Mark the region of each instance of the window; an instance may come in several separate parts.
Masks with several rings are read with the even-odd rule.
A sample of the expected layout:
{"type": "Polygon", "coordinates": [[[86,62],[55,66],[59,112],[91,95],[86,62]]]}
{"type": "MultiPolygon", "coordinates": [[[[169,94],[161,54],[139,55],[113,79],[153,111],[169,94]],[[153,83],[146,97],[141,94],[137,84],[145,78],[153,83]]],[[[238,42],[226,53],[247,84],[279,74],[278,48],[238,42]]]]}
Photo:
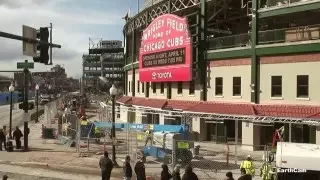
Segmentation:
{"type": "Polygon", "coordinates": [[[131,81],[128,81],[128,91],[131,92],[131,81]]]}
{"type": "Polygon", "coordinates": [[[160,87],[160,93],[163,94],[164,94],[164,84],[165,83],[161,82],[160,87]]]}
{"type": "Polygon", "coordinates": [[[152,87],[154,95],[156,92],[156,87],[157,89],[156,84],[157,83],[152,83],[152,87]]]}
{"type": "Polygon", "coordinates": [[[183,84],[182,82],[178,82],[178,86],[177,84],[178,88],[177,86],[177,92],[178,94],[182,94],[183,84]]]}
{"type": "Polygon", "coordinates": [[[141,82],[137,81],[137,92],[140,93],[140,83],[141,82]]]}
{"type": "Polygon", "coordinates": [[[193,80],[189,82],[189,95],[194,95],[195,91],[195,84],[194,80],[193,80]]]}
{"type": "Polygon", "coordinates": [[[271,79],[271,97],[282,97],[282,76],[272,76],[271,79]]]}
{"type": "Polygon", "coordinates": [[[297,97],[300,98],[307,98],[309,95],[309,87],[308,89],[309,84],[309,80],[308,75],[298,75],[297,78],[297,97]]]}
{"type": "Polygon", "coordinates": [[[120,114],[121,113],[117,114],[117,118],[120,118],[120,114]]]}
{"type": "Polygon", "coordinates": [[[221,77],[216,77],[215,80],[215,95],[218,96],[222,96],[223,94],[223,78],[221,77]]]}
{"type": "Polygon", "coordinates": [[[233,96],[241,96],[241,77],[233,77],[233,96]]]}
{"type": "Polygon", "coordinates": [[[144,82],[140,83],[142,84],[141,92],[144,93],[145,87],[145,83],[144,82]]]}

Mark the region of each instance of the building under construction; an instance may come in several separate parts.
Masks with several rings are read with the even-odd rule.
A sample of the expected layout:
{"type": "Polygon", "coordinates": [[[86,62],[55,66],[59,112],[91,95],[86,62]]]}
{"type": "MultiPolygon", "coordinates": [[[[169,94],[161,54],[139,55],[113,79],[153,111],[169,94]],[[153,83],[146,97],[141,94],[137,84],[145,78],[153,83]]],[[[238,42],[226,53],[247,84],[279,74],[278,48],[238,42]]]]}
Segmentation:
{"type": "Polygon", "coordinates": [[[109,89],[112,84],[116,84],[119,88],[123,86],[124,79],[123,75],[124,57],[124,49],[121,41],[113,40],[108,41],[104,40],[100,40],[95,44],[93,39],[89,39],[89,55],[83,55],[83,74],[82,81],[83,87],[85,91],[94,92],[99,91],[108,92],[108,87],[109,89]]]}
{"type": "MultiPolygon", "coordinates": [[[[149,1],[143,10],[133,17],[128,17],[124,28],[126,53],[124,70],[125,74],[125,96],[117,101],[121,104],[121,121],[128,121],[138,123],[174,124],[187,123],[191,131],[197,134],[197,140],[206,141],[225,142],[226,139],[241,143],[249,149],[258,149],[271,142],[274,129],[284,125],[286,134],[285,141],[320,144],[320,115],[319,74],[320,61],[319,44],[320,20],[317,18],[320,12],[320,1],[316,0],[200,0],[163,0],[155,4],[149,1]],[[157,18],[167,14],[173,14],[181,18],[187,18],[190,33],[192,38],[192,65],[191,70],[193,78],[189,81],[151,81],[141,80],[140,73],[147,70],[140,65],[143,61],[138,57],[141,46],[142,31],[158,22],[157,18]],[[176,121],[167,120],[159,109],[172,109],[180,112],[185,118],[175,117],[176,121]],[[144,111],[126,111],[126,106],[131,107],[135,106],[149,108],[144,111]],[[149,112],[151,107],[156,112],[152,121],[143,115],[149,112]]],[[[149,72],[158,70],[161,66],[150,68],[149,72]]],[[[169,27],[162,27],[166,30],[170,31],[169,27]]],[[[171,68],[178,69],[172,64],[171,68]]],[[[166,71],[171,71],[168,67],[166,71]]]]}

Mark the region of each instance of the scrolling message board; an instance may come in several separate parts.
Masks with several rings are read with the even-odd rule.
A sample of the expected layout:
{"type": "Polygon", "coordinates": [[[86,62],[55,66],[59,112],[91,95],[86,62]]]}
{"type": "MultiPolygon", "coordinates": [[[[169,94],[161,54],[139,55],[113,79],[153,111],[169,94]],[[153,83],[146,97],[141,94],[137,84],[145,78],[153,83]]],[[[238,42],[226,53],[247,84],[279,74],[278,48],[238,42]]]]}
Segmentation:
{"type": "Polygon", "coordinates": [[[145,55],[142,56],[142,62],[143,62],[142,66],[143,68],[159,66],[164,66],[181,64],[185,64],[185,48],[178,48],[180,49],[165,51],[166,52],[161,52],[145,55]]]}
{"type": "Polygon", "coordinates": [[[192,77],[191,49],[191,42],[190,33],[188,27],[187,19],[171,14],[165,14],[153,20],[153,21],[143,32],[140,51],[139,52],[139,82],[154,82],[177,81],[190,81],[192,77]]]}

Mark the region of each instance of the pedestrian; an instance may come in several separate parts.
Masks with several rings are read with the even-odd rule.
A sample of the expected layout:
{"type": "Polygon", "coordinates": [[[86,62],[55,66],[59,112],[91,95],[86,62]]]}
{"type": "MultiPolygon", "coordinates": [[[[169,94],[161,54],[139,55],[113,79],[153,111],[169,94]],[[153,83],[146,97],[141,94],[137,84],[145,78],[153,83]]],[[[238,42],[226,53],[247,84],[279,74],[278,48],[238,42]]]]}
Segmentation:
{"type": "Polygon", "coordinates": [[[226,180],[234,180],[232,172],[227,172],[226,175],[226,180]]]}
{"type": "Polygon", "coordinates": [[[161,180],[170,180],[172,177],[171,173],[170,173],[167,165],[165,164],[162,165],[161,180]]]}
{"type": "Polygon", "coordinates": [[[8,178],[8,176],[7,175],[3,175],[2,180],[7,180],[8,178]]]}
{"type": "Polygon", "coordinates": [[[102,180],[110,180],[111,174],[113,168],[113,164],[111,160],[108,155],[108,153],[109,152],[105,151],[103,156],[101,157],[99,162],[99,166],[101,170],[101,174],[102,180]]]}
{"type": "Polygon", "coordinates": [[[20,149],[21,147],[21,140],[20,140],[23,135],[21,131],[17,125],[16,128],[14,132],[13,133],[13,139],[15,139],[16,143],[16,149],[20,149]]]}
{"type": "Polygon", "coordinates": [[[4,150],[2,148],[2,144],[4,144],[4,147],[6,151],[6,145],[5,140],[6,142],[6,137],[3,131],[3,129],[0,129],[0,151],[4,150]]]}
{"type": "Polygon", "coordinates": [[[240,170],[242,175],[239,179],[238,177],[238,180],[252,180],[252,177],[249,173],[248,175],[245,168],[241,168],[240,170]]]}
{"type": "Polygon", "coordinates": [[[8,142],[7,138],[8,132],[6,127],[4,124],[3,128],[3,132],[5,137],[4,139],[5,149],[6,149],[7,142],[8,142]]]}
{"type": "Polygon", "coordinates": [[[132,168],[130,162],[131,159],[129,155],[127,155],[125,159],[125,161],[123,166],[124,176],[124,180],[131,180],[132,178],[132,168]]]}
{"type": "Polygon", "coordinates": [[[187,167],[186,165],[184,176],[183,174],[182,180],[198,180],[198,177],[197,176],[193,171],[192,167],[188,165],[187,167]]]}
{"type": "Polygon", "coordinates": [[[178,165],[176,165],[173,171],[172,175],[172,179],[175,180],[181,180],[180,173],[180,166],[178,165]]]}
{"type": "Polygon", "coordinates": [[[134,170],[136,174],[137,178],[137,180],[146,180],[145,166],[144,163],[145,158],[146,157],[142,156],[135,165],[134,170]]]}
{"type": "Polygon", "coordinates": [[[247,174],[251,175],[253,178],[255,174],[255,168],[251,158],[250,155],[248,155],[246,160],[243,161],[240,166],[240,171],[243,167],[245,169],[246,173],[247,174]]]}

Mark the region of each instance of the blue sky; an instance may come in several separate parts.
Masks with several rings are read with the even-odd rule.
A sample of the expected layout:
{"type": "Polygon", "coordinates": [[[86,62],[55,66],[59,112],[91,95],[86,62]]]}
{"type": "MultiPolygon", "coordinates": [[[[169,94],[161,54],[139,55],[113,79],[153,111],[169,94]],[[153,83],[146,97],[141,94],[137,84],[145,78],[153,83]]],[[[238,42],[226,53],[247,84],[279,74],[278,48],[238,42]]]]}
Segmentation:
{"type": "MultiPolygon", "coordinates": [[[[38,28],[42,26],[48,26],[51,21],[53,24],[53,39],[54,43],[61,44],[63,49],[54,49],[53,59],[54,63],[64,65],[68,73],[67,75],[79,78],[81,74],[82,54],[86,54],[88,50],[89,37],[97,39],[102,38],[106,40],[119,40],[123,41],[123,37],[122,30],[125,22],[122,18],[127,13],[130,6],[130,0],[0,0],[0,17],[7,17],[5,18],[0,18],[0,31],[21,35],[22,31],[22,25],[38,28]]],[[[7,69],[14,70],[16,67],[16,63],[25,59],[32,61],[31,57],[22,56],[22,42],[8,39],[0,38],[0,43],[2,48],[0,48],[0,70],[7,69]]],[[[49,70],[50,66],[35,64],[35,71],[44,71],[49,70]]],[[[137,0],[132,0],[132,14],[135,14],[137,7],[137,0]]]]}

